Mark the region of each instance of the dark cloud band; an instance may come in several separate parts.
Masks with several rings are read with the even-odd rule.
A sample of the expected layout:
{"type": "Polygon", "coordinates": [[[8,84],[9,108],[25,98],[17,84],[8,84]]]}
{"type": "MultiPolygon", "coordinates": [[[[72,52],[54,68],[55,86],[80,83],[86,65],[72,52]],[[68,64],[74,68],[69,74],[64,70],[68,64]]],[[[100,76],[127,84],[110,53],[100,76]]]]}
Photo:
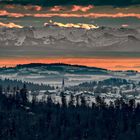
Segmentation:
{"type": "Polygon", "coordinates": [[[122,6],[137,4],[140,4],[140,0],[1,0],[1,2],[6,3],[21,4],[34,4],[46,6],[62,5],[74,5],[72,4],[81,5],[90,5],[88,4],[95,5],[107,5],[122,6]]]}

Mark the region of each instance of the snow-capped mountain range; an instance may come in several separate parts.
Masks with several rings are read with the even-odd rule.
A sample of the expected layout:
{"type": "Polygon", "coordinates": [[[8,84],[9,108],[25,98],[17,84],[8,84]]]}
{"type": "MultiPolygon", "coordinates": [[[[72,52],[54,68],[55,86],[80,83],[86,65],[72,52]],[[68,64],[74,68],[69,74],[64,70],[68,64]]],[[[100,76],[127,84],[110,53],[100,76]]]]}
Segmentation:
{"type": "Polygon", "coordinates": [[[0,28],[0,47],[4,47],[8,46],[13,47],[37,47],[35,46],[42,47],[52,48],[63,49],[72,49],[77,50],[79,49],[97,51],[127,51],[125,52],[132,51],[140,51],[140,29],[134,29],[122,28],[118,29],[114,28],[108,28],[102,27],[95,29],[85,30],[87,29],[68,28],[53,26],[46,26],[48,27],[36,28],[24,28],[20,29],[12,28],[14,29],[4,28],[0,28]]]}

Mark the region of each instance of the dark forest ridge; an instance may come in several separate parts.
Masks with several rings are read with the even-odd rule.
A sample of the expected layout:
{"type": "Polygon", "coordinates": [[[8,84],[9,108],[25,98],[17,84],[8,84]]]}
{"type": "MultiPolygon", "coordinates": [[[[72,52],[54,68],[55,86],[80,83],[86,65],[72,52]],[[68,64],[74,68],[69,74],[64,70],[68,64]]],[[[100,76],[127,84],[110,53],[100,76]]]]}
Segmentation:
{"type": "MultiPolygon", "coordinates": [[[[1,69],[8,69],[10,68],[15,69],[30,68],[42,67],[46,67],[50,69],[50,70],[53,69],[60,71],[64,70],[64,71],[68,70],[68,68],[72,69],[76,69],[78,70],[79,68],[80,72],[82,70],[87,70],[91,71],[89,70],[93,71],[91,70],[96,71],[96,70],[99,71],[110,72],[112,71],[113,73],[113,70],[110,70],[102,68],[89,66],[75,64],[59,63],[48,63],[50,64],[44,63],[30,63],[26,64],[19,64],[13,67],[4,67],[0,68],[1,69]],[[59,68],[64,68],[62,69],[59,68]]],[[[126,72],[137,72],[139,71],[130,70],[126,70],[126,72]]],[[[121,71],[122,70],[118,71],[121,72],[121,71]]],[[[123,70],[122,71],[123,73],[123,70]]]]}
{"type": "Polygon", "coordinates": [[[90,67],[82,65],[74,65],[63,63],[53,63],[49,64],[43,63],[28,63],[30,64],[26,64],[20,65],[22,64],[17,65],[16,68],[32,67],[39,67],[44,66],[51,67],[55,66],[60,67],[72,67],[81,68],[90,69],[103,70],[107,71],[107,69],[100,68],[94,67],[90,67]]]}

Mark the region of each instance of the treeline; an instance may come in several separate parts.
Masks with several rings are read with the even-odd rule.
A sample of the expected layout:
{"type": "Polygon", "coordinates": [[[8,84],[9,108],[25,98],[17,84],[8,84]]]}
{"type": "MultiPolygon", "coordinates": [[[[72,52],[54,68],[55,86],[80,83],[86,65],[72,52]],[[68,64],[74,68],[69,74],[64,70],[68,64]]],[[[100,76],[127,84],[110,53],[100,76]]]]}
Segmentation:
{"type": "Polygon", "coordinates": [[[119,87],[120,89],[120,87],[125,85],[127,89],[131,88],[129,87],[131,84],[132,88],[135,88],[137,84],[139,87],[140,83],[135,83],[134,81],[118,78],[108,78],[110,79],[106,79],[101,81],[97,81],[85,82],[75,86],[71,86],[66,88],[67,90],[78,91],[91,91],[91,92],[93,91],[101,93],[104,92],[100,89],[108,88],[106,89],[110,88],[110,89],[114,87],[119,87]]]}
{"type": "Polygon", "coordinates": [[[74,5],[72,4],[81,5],[90,5],[88,4],[95,5],[108,5],[121,6],[125,6],[135,4],[140,4],[140,0],[69,0],[71,1],[67,0],[49,0],[51,1],[47,0],[38,0],[40,1],[36,0],[11,0],[13,1],[9,0],[2,0],[3,3],[21,4],[35,4],[45,6],[63,5],[74,5]]]}
{"type": "Polygon", "coordinates": [[[76,100],[76,105],[74,102],[74,97],[72,94],[68,103],[66,97],[62,92],[61,96],[62,104],[54,104],[52,99],[49,95],[46,102],[37,102],[35,98],[29,103],[26,97],[27,89],[25,84],[22,89],[19,90],[19,93],[14,94],[10,96],[5,96],[2,92],[2,88],[0,91],[0,139],[3,140],[64,140],[140,140],[140,104],[136,104],[134,99],[130,100],[127,104],[123,99],[117,99],[113,102],[108,105],[104,100],[97,95],[95,103],[93,103],[91,107],[88,107],[84,96],[79,96],[76,100]]]}
{"type": "Polygon", "coordinates": [[[23,83],[24,84],[27,86],[28,90],[33,91],[46,90],[50,90],[55,88],[53,87],[48,85],[42,84],[38,84],[30,82],[25,82],[20,80],[16,80],[4,79],[0,79],[0,87],[1,85],[6,92],[7,88],[9,91],[13,91],[13,89],[18,88],[22,88],[23,87],[23,83]]]}

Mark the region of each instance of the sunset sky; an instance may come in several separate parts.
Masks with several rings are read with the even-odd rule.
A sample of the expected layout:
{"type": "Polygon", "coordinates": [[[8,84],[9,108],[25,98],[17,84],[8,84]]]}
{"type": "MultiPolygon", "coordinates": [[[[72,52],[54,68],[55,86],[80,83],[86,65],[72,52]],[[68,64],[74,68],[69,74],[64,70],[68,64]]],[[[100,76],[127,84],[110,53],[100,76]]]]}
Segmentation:
{"type": "Polygon", "coordinates": [[[16,24],[20,26],[33,26],[42,27],[44,23],[50,21],[48,20],[52,20],[55,22],[68,23],[82,23],[95,24],[101,26],[108,26],[119,27],[123,26],[123,27],[127,26],[134,27],[138,27],[140,24],[140,6],[138,5],[131,5],[124,7],[119,7],[117,6],[115,7],[111,5],[103,6],[104,5],[99,6],[91,5],[93,4],[85,5],[74,5],[76,4],[70,5],[61,4],[60,0],[60,5],[56,5],[49,7],[38,5],[34,5],[28,4],[30,5],[12,4],[0,4],[0,22],[4,23],[8,23],[10,22],[16,24]]]}
{"type": "MultiPolygon", "coordinates": [[[[112,2],[112,0],[108,1],[108,3],[104,0],[79,0],[75,1],[61,0],[59,2],[55,0],[49,1],[45,0],[39,1],[41,2],[35,1],[23,0],[22,2],[19,0],[8,1],[2,0],[7,3],[0,4],[0,27],[4,27],[13,28],[13,27],[20,28],[32,26],[35,27],[43,27],[44,23],[48,22],[51,20],[54,22],[61,23],[66,26],[67,24],[72,23],[76,27],[79,23],[93,25],[97,27],[105,26],[119,28],[121,27],[126,28],[140,28],[140,5],[132,5],[135,4],[139,4],[140,0],[117,0],[112,2]]],[[[31,57],[19,58],[14,59],[14,57],[6,59],[6,58],[0,57],[0,66],[13,66],[18,64],[33,63],[64,63],[84,65],[91,66],[100,67],[115,70],[126,70],[131,69],[140,71],[140,57],[134,58],[136,57],[130,58],[122,58],[118,59],[118,57],[114,57],[106,58],[102,57],[98,58],[93,57],[87,58],[66,57],[62,57],[48,58],[49,57],[41,58],[36,57],[32,58],[31,57]]]]}
{"type": "Polygon", "coordinates": [[[87,66],[94,67],[104,68],[110,70],[133,70],[140,71],[140,58],[130,59],[129,58],[125,59],[117,59],[111,58],[113,59],[107,58],[72,58],[60,57],[58,58],[32,58],[8,59],[1,59],[0,64],[0,66],[4,66],[11,67],[15,66],[19,64],[36,63],[62,63],[75,65],[83,65],[87,66]]]}

